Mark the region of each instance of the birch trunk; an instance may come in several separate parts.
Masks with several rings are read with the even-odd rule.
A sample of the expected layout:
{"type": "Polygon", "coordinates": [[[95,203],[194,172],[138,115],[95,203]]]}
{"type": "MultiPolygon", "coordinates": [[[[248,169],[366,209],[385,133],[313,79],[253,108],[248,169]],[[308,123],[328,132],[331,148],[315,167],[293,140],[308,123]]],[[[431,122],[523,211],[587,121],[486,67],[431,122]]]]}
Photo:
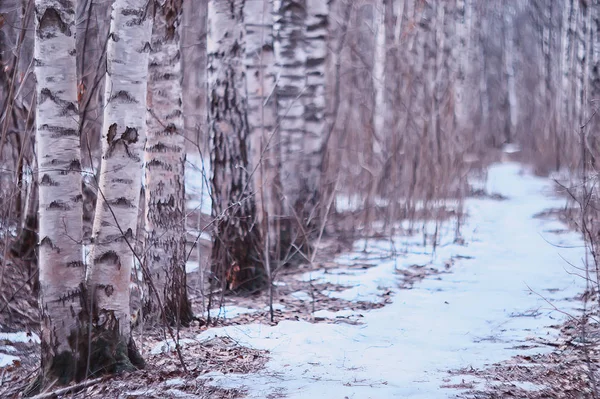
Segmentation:
{"type": "Polygon", "coordinates": [[[36,26],[35,51],[37,87],[36,128],[36,143],[38,154],[39,206],[39,266],[42,356],[42,386],[55,379],[63,385],[79,377],[86,360],[79,351],[85,339],[84,319],[82,315],[84,268],[81,242],[82,238],[81,169],[79,140],[75,45],[75,17],[76,1],[37,0],[35,4],[36,26]]]}
{"type": "Polygon", "coordinates": [[[246,57],[248,104],[248,119],[250,134],[250,164],[256,168],[253,174],[253,184],[256,194],[257,218],[267,250],[270,254],[270,258],[279,259],[279,238],[278,217],[281,213],[281,184],[279,179],[280,161],[280,141],[279,134],[276,128],[277,116],[277,107],[275,91],[275,76],[273,42],[273,0],[246,0],[244,11],[246,31],[246,57]]]}
{"type": "Polygon", "coordinates": [[[98,201],[94,222],[90,258],[92,263],[87,277],[88,287],[91,293],[94,315],[94,326],[106,336],[112,350],[107,354],[118,367],[131,368],[126,348],[130,335],[129,289],[134,256],[132,251],[136,232],[142,173],[142,161],[145,136],[146,95],[148,75],[148,55],[152,23],[146,16],[147,0],[116,0],[112,7],[110,34],[107,51],[107,71],[105,89],[105,102],[102,137],[102,157],[98,201]]]}
{"type": "Polygon", "coordinates": [[[591,58],[590,63],[590,98],[597,99],[595,98],[600,98],[600,0],[593,0],[591,5],[590,14],[591,21],[590,30],[590,49],[589,53],[591,58]]]}
{"type": "MultiPolygon", "coordinates": [[[[543,6],[543,20],[544,22],[541,31],[541,52],[540,67],[542,78],[540,84],[540,97],[543,104],[543,112],[551,112],[554,116],[556,112],[552,112],[552,97],[551,93],[553,93],[552,84],[552,57],[551,48],[553,27],[552,8],[553,7],[552,2],[550,2],[543,6]]],[[[544,129],[543,136],[545,142],[549,143],[551,138],[550,133],[550,123],[544,123],[544,129]]],[[[554,150],[559,151],[556,147],[554,150]]]]}
{"type": "Polygon", "coordinates": [[[244,21],[245,0],[210,0],[208,8],[208,107],[212,170],[211,180],[213,200],[212,211],[217,224],[213,236],[212,259],[213,284],[220,283],[222,288],[233,290],[244,289],[251,290],[263,285],[262,248],[260,233],[256,221],[256,209],[250,173],[254,170],[249,161],[249,148],[250,130],[248,122],[248,105],[246,99],[246,75],[244,64],[246,53],[244,21]]]}
{"type": "Polygon", "coordinates": [[[183,0],[183,7],[181,37],[182,45],[180,50],[182,54],[182,60],[184,123],[186,136],[205,150],[208,141],[206,125],[206,50],[207,8],[208,0],[183,0]]]}
{"type": "MultiPolygon", "coordinates": [[[[479,48],[480,70],[479,93],[481,112],[481,121],[479,129],[485,131],[490,131],[490,120],[489,116],[490,112],[490,106],[488,84],[488,78],[487,74],[488,68],[488,62],[485,50],[485,33],[488,25],[485,21],[485,17],[483,17],[480,23],[478,39],[479,39],[479,48]]],[[[494,136],[492,132],[492,142],[494,136]]]]}
{"type": "MultiPolygon", "coordinates": [[[[326,59],[328,51],[327,47],[329,6],[327,1],[317,0],[306,0],[306,20],[304,29],[306,62],[305,70],[306,74],[305,92],[303,98],[304,104],[305,136],[303,140],[304,166],[307,191],[301,201],[304,201],[304,217],[309,219],[307,225],[317,226],[316,220],[310,220],[310,215],[315,213],[315,209],[321,200],[320,195],[320,183],[323,143],[326,132],[326,59]]],[[[314,215],[312,219],[318,219],[314,215]]]]}
{"type": "MultiPolygon", "coordinates": [[[[375,16],[374,20],[375,38],[375,53],[373,71],[374,103],[374,112],[373,119],[374,137],[372,150],[375,156],[381,156],[385,136],[384,127],[386,113],[385,88],[386,44],[386,6],[384,0],[380,0],[374,4],[374,12],[375,16]]],[[[369,209],[373,208],[370,205],[369,209]]]]}
{"type": "Polygon", "coordinates": [[[577,37],[576,64],[576,86],[575,117],[579,127],[584,126],[587,119],[587,96],[589,76],[588,66],[589,58],[587,55],[588,37],[588,29],[590,25],[589,16],[589,7],[585,4],[580,4],[577,15],[578,21],[577,37]]]}
{"type": "MultiPolygon", "coordinates": [[[[433,4],[433,11],[434,19],[431,25],[433,41],[431,47],[431,56],[432,70],[430,81],[432,86],[430,90],[432,94],[431,105],[431,129],[434,135],[435,145],[435,155],[439,167],[444,168],[442,154],[442,120],[441,115],[445,89],[444,84],[444,72],[450,69],[448,64],[456,63],[458,55],[450,56],[445,53],[451,54],[452,50],[446,47],[446,38],[452,36],[445,30],[452,26],[450,21],[447,22],[449,11],[445,8],[449,6],[445,4],[433,4]]],[[[455,77],[456,80],[461,77],[455,77]]],[[[434,156],[434,154],[429,155],[434,156]]]]}
{"type": "MultiPolygon", "coordinates": [[[[556,137],[556,149],[565,148],[567,137],[567,133],[570,129],[572,118],[571,120],[569,109],[571,81],[572,65],[572,56],[573,40],[572,42],[573,12],[574,0],[565,0],[562,14],[561,37],[561,54],[560,71],[561,71],[559,96],[557,96],[558,124],[559,133],[556,137]]],[[[561,165],[561,158],[560,151],[557,151],[557,159],[556,166],[558,170],[561,165]]]]}
{"type": "MultiPolygon", "coordinates": [[[[589,61],[589,79],[588,83],[589,87],[588,98],[594,100],[600,98],[600,0],[593,0],[590,6],[590,21],[589,30],[590,28],[589,38],[590,42],[588,51],[589,61]]],[[[596,166],[600,152],[600,143],[597,134],[588,135],[588,145],[591,151],[593,166],[596,166]]],[[[596,117],[590,120],[590,132],[598,132],[600,124],[596,117]]]]}
{"type": "Polygon", "coordinates": [[[514,28],[513,23],[513,10],[511,6],[508,6],[508,10],[504,10],[504,64],[504,72],[506,77],[507,91],[507,109],[508,113],[507,122],[507,126],[505,130],[505,142],[510,143],[515,139],[518,117],[518,99],[516,91],[516,86],[514,60],[514,43],[513,32],[514,28]]]}
{"type": "Polygon", "coordinates": [[[281,139],[281,176],[283,199],[283,214],[281,240],[284,251],[289,251],[289,245],[297,243],[304,246],[306,239],[302,231],[306,224],[305,215],[308,204],[316,199],[314,190],[310,189],[309,177],[306,173],[307,160],[304,143],[306,136],[305,104],[303,98],[306,88],[306,53],[304,45],[304,26],[306,19],[306,0],[274,0],[275,20],[274,26],[275,34],[275,59],[278,72],[276,92],[279,132],[281,139]]]}
{"type": "MultiPolygon", "coordinates": [[[[404,10],[404,0],[384,0],[384,7],[385,45],[385,58],[384,79],[385,83],[398,81],[400,76],[399,65],[399,57],[401,50],[400,36],[396,39],[397,35],[401,35],[401,31],[403,26],[404,10]]],[[[384,144],[387,148],[388,160],[396,155],[390,154],[396,152],[398,137],[395,127],[398,117],[396,108],[398,103],[397,99],[399,94],[396,90],[385,87],[383,100],[385,104],[384,115],[384,125],[383,130],[387,135],[384,139],[384,144]]]]}
{"type": "Polygon", "coordinates": [[[154,293],[148,295],[146,307],[148,319],[153,325],[161,320],[161,304],[164,308],[166,321],[172,324],[188,325],[194,316],[187,295],[185,266],[186,260],[184,163],[185,164],[185,137],[183,129],[181,56],[180,49],[180,29],[182,13],[182,0],[160,0],[155,2],[154,21],[149,65],[147,126],[148,130],[144,157],[146,170],[145,187],[146,264],[154,287],[160,299],[159,304],[154,293]]]}
{"type": "Polygon", "coordinates": [[[84,172],[83,185],[83,218],[84,240],[88,245],[92,234],[93,222],[97,199],[97,179],[101,155],[100,137],[102,128],[104,84],[105,68],[105,42],[109,32],[110,16],[110,4],[102,0],[79,1],[77,13],[77,21],[84,21],[78,27],[77,41],[78,75],[78,93],[80,110],[79,128],[81,132],[81,149],[82,167],[84,172]]]}
{"type": "Polygon", "coordinates": [[[466,114],[465,93],[466,95],[465,85],[467,70],[469,63],[469,50],[468,43],[469,32],[468,27],[469,23],[468,3],[464,0],[457,0],[456,7],[456,32],[457,46],[455,50],[457,59],[456,60],[457,71],[455,79],[454,117],[455,121],[455,126],[460,129],[465,127],[465,123],[469,117],[466,114]]]}

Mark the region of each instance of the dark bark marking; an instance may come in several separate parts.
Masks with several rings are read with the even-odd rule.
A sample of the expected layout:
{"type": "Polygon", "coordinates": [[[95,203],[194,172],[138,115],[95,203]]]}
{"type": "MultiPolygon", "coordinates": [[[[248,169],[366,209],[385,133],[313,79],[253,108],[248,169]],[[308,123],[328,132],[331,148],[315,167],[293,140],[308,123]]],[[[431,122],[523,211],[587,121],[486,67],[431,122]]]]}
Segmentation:
{"type": "Polygon", "coordinates": [[[115,123],[111,124],[108,130],[107,137],[107,141],[109,145],[112,145],[117,132],[117,125],[118,124],[115,123]]]}
{"type": "Polygon", "coordinates": [[[119,264],[119,269],[120,267],[120,258],[116,252],[114,251],[108,251],[98,256],[94,259],[94,263],[99,264],[97,263],[115,264],[119,264]]]}
{"type": "Polygon", "coordinates": [[[146,42],[140,51],[142,52],[146,52],[151,53],[152,51],[152,47],[150,42],[146,42]]]}
{"type": "Polygon", "coordinates": [[[136,128],[126,127],[123,133],[117,138],[118,131],[117,124],[113,123],[109,128],[107,135],[107,141],[109,145],[109,149],[107,151],[107,156],[110,157],[116,149],[119,144],[122,144],[125,153],[128,157],[136,160],[140,159],[129,151],[129,144],[137,143],[139,136],[138,132],[136,128]]]}
{"type": "Polygon", "coordinates": [[[81,170],[81,164],[79,160],[75,159],[70,162],[68,169],[70,171],[80,172],[81,170]]]}
{"type": "Polygon", "coordinates": [[[133,180],[129,179],[117,178],[110,180],[114,183],[125,184],[133,184],[133,180]]]}
{"type": "Polygon", "coordinates": [[[56,186],[59,184],[53,180],[52,179],[48,174],[44,174],[39,184],[41,186],[56,186]]]}
{"type": "Polygon", "coordinates": [[[65,211],[70,209],[68,205],[64,202],[60,200],[54,200],[56,201],[52,201],[47,207],[48,210],[65,210],[65,211]]]}
{"type": "Polygon", "coordinates": [[[124,197],[120,197],[116,199],[111,201],[110,204],[110,205],[118,207],[132,208],[133,206],[132,202],[128,199],[124,197]]]}
{"type": "Polygon", "coordinates": [[[121,135],[121,139],[125,141],[128,144],[136,143],[138,141],[138,137],[139,137],[137,129],[128,127],[126,127],[125,132],[121,135]]]}
{"type": "Polygon", "coordinates": [[[39,22],[39,29],[37,30],[38,36],[42,39],[46,39],[58,36],[56,35],[56,29],[66,36],[71,36],[71,33],[69,27],[63,20],[59,12],[53,7],[48,7],[44,12],[44,14],[40,17],[39,22]]]}
{"type": "Polygon", "coordinates": [[[106,285],[104,288],[105,293],[107,297],[109,297],[114,293],[114,289],[113,285],[106,285]]]}
{"type": "Polygon", "coordinates": [[[112,96],[109,100],[111,102],[117,100],[121,101],[124,103],[137,103],[138,101],[128,92],[124,90],[120,90],[112,96]]]}
{"type": "Polygon", "coordinates": [[[52,240],[47,236],[40,241],[40,247],[47,246],[48,246],[52,249],[54,249],[54,246],[52,240]]]}
{"type": "Polygon", "coordinates": [[[85,266],[83,261],[72,261],[67,263],[67,268],[76,268],[83,267],[85,266]]]}

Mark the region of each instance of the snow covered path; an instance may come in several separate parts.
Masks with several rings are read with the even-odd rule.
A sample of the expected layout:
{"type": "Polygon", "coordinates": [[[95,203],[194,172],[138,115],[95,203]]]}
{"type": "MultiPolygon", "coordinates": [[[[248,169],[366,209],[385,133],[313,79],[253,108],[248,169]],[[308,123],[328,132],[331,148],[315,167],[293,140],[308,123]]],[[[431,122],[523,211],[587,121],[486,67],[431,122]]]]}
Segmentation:
{"type": "MultiPolygon", "coordinates": [[[[542,345],[526,351],[515,347],[533,344],[527,337],[542,337],[552,341],[555,330],[546,327],[563,319],[547,302],[528,288],[543,296],[563,311],[573,311],[580,304],[570,299],[583,290],[584,280],[567,272],[574,270],[566,261],[581,267],[584,252],[583,243],[576,233],[555,231],[566,228],[561,223],[533,218],[536,213],[563,205],[564,201],[550,196],[552,182],[520,173],[521,167],[514,164],[501,164],[490,169],[487,190],[507,196],[508,200],[468,199],[467,206],[469,217],[461,230],[467,245],[453,245],[453,227],[448,225],[448,231],[433,256],[431,248],[418,247],[421,237],[399,238],[393,244],[400,253],[404,249],[408,252],[367,270],[354,271],[350,274],[316,273],[305,278],[322,279],[354,286],[347,291],[330,294],[354,300],[366,300],[388,288],[394,290],[393,303],[376,310],[362,312],[361,325],[312,323],[285,321],[273,327],[260,324],[209,329],[197,338],[204,339],[218,335],[231,337],[242,344],[270,351],[271,359],[260,373],[248,375],[212,374],[213,384],[226,387],[246,387],[249,398],[418,398],[429,399],[453,397],[458,391],[440,386],[461,382],[462,377],[450,377],[448,370],[471,366],[477,368],[521,354],[547,351],[542,345]],[[396,268],[429,263],[443,271],[445,261],[456,255],[461,255],[452,268],[452,273],[428,278],[409,290],[398,290],[396,268]]],[[[389,241],[368,242],[368,255],[391,250],[389,241]]],[[[341,258],[340,263],[360,255],[365,243],[357,243],[357,252],[341,258]]]]}

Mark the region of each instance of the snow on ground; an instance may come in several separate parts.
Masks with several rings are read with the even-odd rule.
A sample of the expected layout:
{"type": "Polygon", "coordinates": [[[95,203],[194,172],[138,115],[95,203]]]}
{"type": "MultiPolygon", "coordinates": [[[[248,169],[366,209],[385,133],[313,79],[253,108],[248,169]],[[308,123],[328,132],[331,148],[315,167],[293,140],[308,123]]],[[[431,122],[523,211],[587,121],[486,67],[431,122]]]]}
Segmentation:
{"type": "Polygon", "coordinates": [[[9,344],[29,343],[40,344],[40,338],[34,333],[19,332],[11,333],[0,332],[0,369],[13,364],[13,362],[17,362],[21,359],[17,356],[7,354],[9,353],[13,353],[17,351],[15,347],[9,344]]]}
{"type": "Polygon", "coordinates": [[[312,298],[310,294],[304,291],[298,291],[291,293],[292,294],[290,295],[296,299],[303,301],[310,301],[312,298]]]}
{"type": "MultiPolygon", "coordinates": [[[[447,370],[465,367],[479,367],[528,352],[515,348],[529,337],[553,338],[555,332],[547,327],[562,318],[540,295],[562,310],[571,312],[578,303],[568,300],[582,290],[585,281],[567,272],[573,269],[567,261],[579,266],[584,255],[583,244],[576,233],[554,234],[552,230],[565,227],[559,223],[531,217],[545,209],[563,205],[563,200],[550,197],[551,181],[521,173],[521,167],[515,164],[502,164],[490,168],[486,190],[507,196],[509,200],[467,199],[466,206],[469,216],[461,230],[466,245],[453,244],[453,227],[448,225],[434,254],[431,247],[417,246],[422,237],[366,242],[369,256],[377,252],[395,253],[371,269],[314,272],[301,278],[338,283],[349,286],[347,290],[329,294],[352,300],[371,300],[390,287],[395,291],[392,303],[382,308],[362,312],[361,325],[313,323],[299,321],[284,321],[275,326],[256,324],[209,329],[196,338],[202,340],[218,336],[229,336],[241,344],[270,351],[271,360],[260,373],[248,375],[210,373],[211,383],[225,387],[246,387],[250,398],[280,397],[299,398],[415,398],[431,399],[452,397],[457,391],[439,386],[459,382],[463,377],[450,378],[447,370]],[[428,264],[443,269],[445,261],[457,254],[464,258],[457,258],[451,273],[427,278],[410,290],[398,290],[395,270],[414,265],[428,264]]],[[[356,253],[345,256],[360,256],[365,242],[356,244],[356,253]]],[[[539,347],[528,351],[541,352],[549,349],[539,347]]]]}
{"type": "MultiPolygon", "coordinates": [[[[365,208],[365,200],[363,196],[356,194],[337,194],[335,200],[335,208],[337,212],[351,212],[360,210],[365,208]]],[[[461,204],[457,201],[453,201],[448,200],[441,202],[430,202],[416,201],[410,205],[416,210],[422,210],[426,208],[431,209],[431,207],[442,206],[447,209],[458,209],[461,204]]],[[[373,201],[374,205],[382,207],[389,205],[389,200],[378,197],[375,197],[373,201]]]]}
{"type": "Polygon", "coordinates": [[[234,318],[240,315],[253,313],[259,311],[256,309],[245,308],[233,305],[227,305],[221,307],[218,309],[211,309],[210,311],[211,317],[216,318],[234,318]]]}

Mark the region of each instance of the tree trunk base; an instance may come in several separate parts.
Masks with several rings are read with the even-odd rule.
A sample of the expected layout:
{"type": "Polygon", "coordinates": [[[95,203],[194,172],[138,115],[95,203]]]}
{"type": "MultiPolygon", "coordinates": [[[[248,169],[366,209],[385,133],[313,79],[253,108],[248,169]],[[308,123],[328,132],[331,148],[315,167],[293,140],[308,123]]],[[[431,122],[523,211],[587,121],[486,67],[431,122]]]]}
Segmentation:
{"type": "Polygon", "coordinates": [[[64,352],[55,356],[47,362],[40,372],[24,391],[24,398],[37,395],[50,385],[67,385],[73,382],[79,382],[86,379],[98,377],[104,375],[118,374],[137,370],[145,368],[145,362],[139,352],[132,338],[127,339],[118,335],[118,329],[100,330],[95,327],[90,341],[87,334],[82,334],[78,349],[81,356],[76,357],[70,352],[64,352]]]}

